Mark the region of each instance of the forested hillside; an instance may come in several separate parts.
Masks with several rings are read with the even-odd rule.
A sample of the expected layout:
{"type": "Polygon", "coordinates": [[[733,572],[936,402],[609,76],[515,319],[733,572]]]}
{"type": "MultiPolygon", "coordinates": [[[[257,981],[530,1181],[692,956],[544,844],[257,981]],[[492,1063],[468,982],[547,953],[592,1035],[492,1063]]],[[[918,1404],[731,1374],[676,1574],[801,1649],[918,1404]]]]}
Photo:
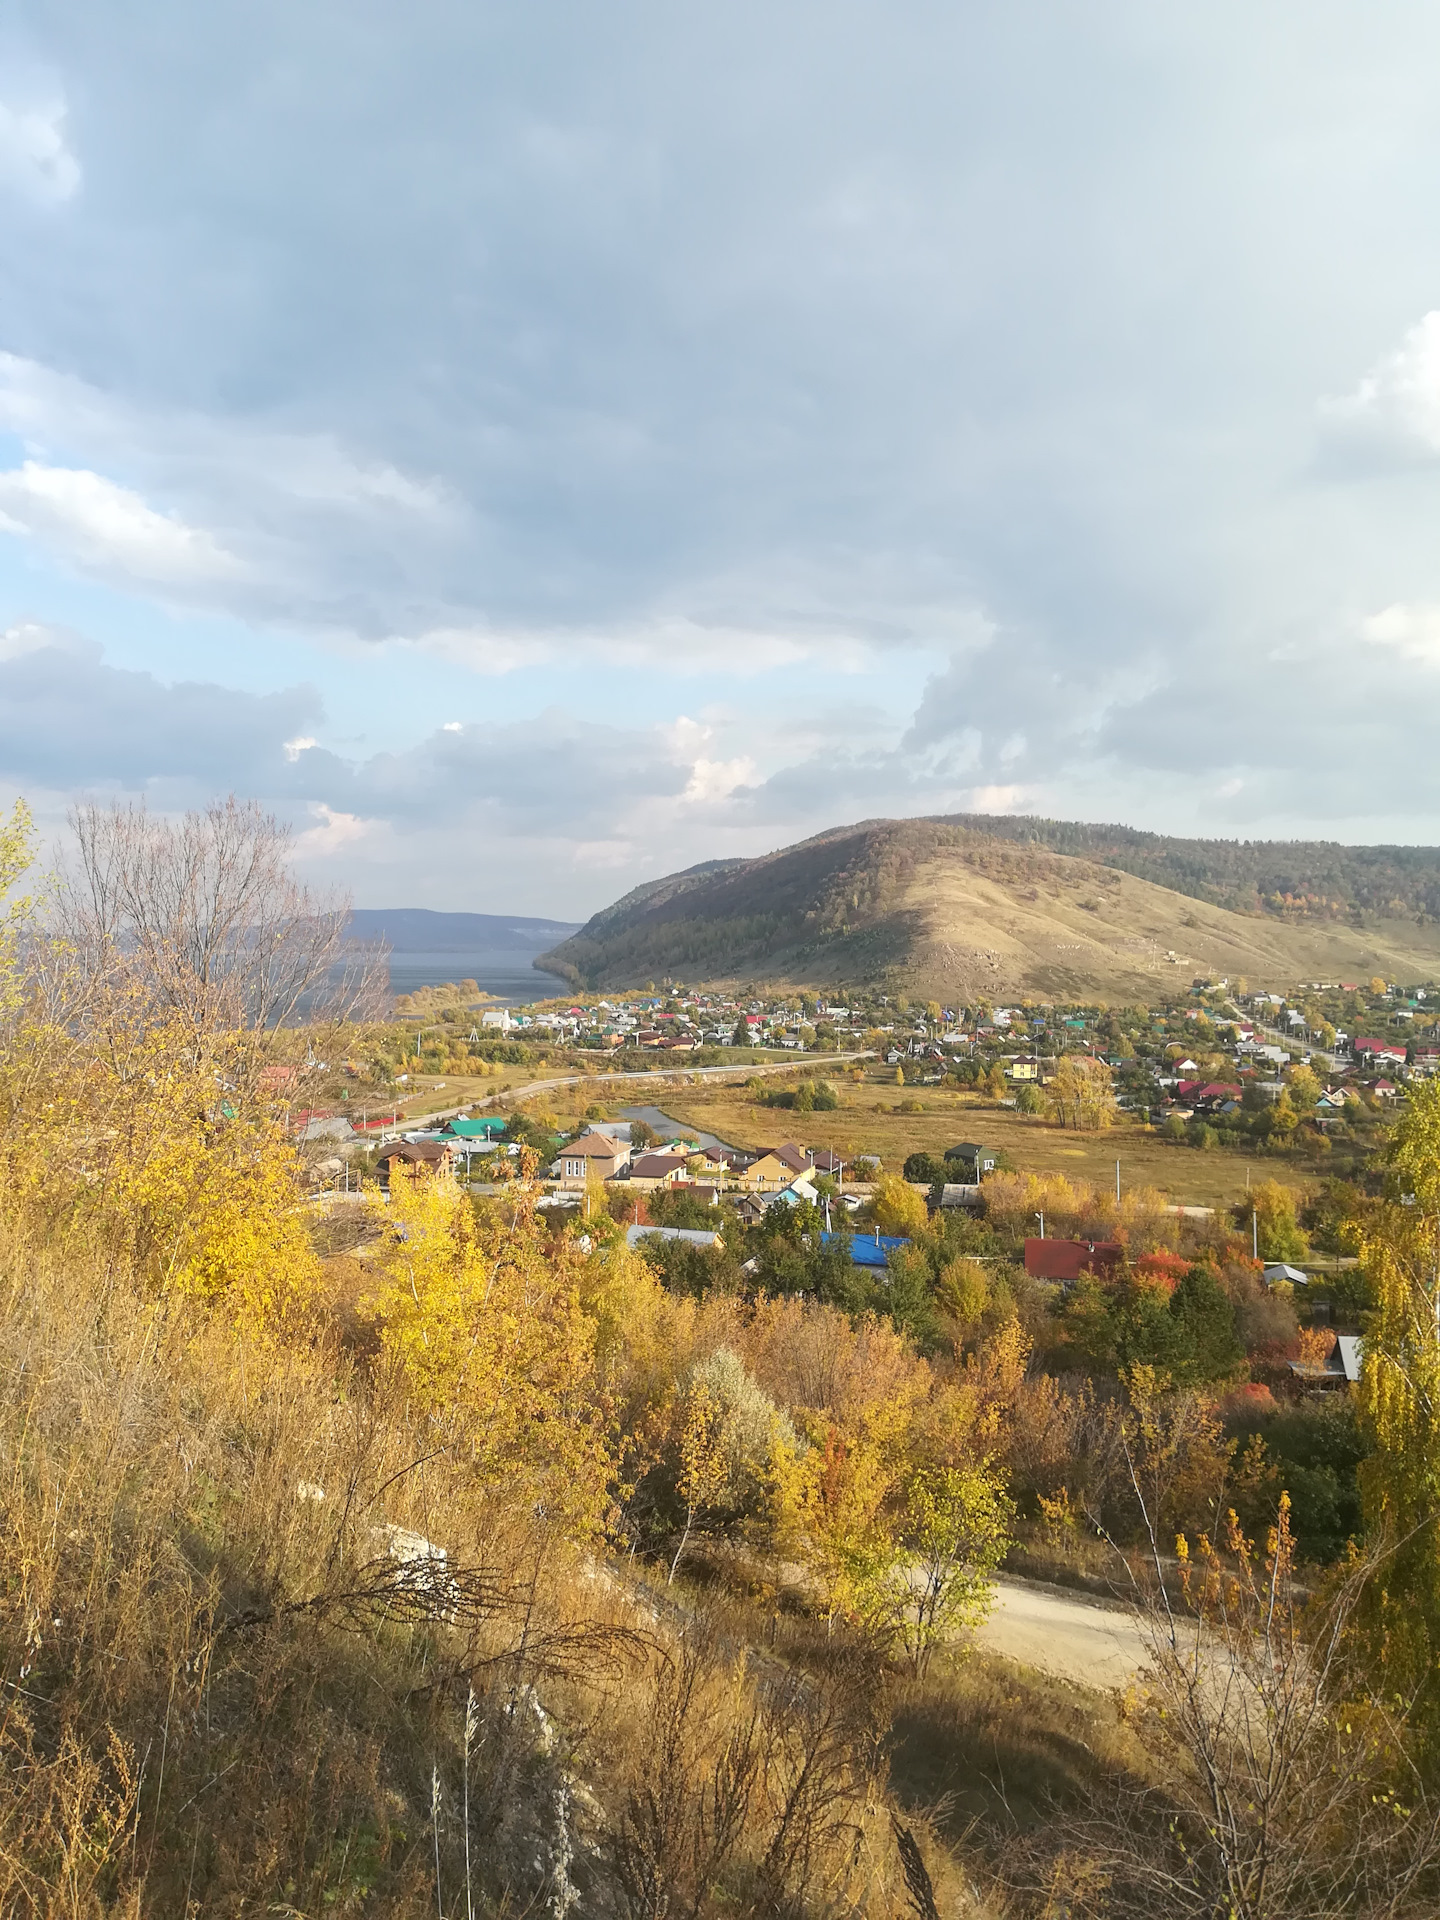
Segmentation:
{"type": "Polygon", "coordinates": [[[1242,841],[1176,838],[1123,826],[1056,821],[1028,816],[962,815],[952,819],[990,836],[1088,859],[1240,913],[1265,913],[1287,918],[1424,915],[1428,918],[1440,913],[1440,848],[1417,846],[1350,846],[1324,841],[1242,841]]]}
{"type": "Polygon", "coordinates": [[[1418,849],[1409,874],[1397,858],[1408,850],[1321,848],[1288,871],[1240,843],[1183,843],[1107,829],[1035,821],[959,818],[861,822],[752,860],[713,863],[637,888],[541,958],[541,964],[590,989],[642,985],[648,980],[767,978],[838,984],[885,979],[941,997],[994,992],[1144,997],[1188,966],[1280,985],[1314,974],[1429,978],[1440,966],[1440,937],[1428,908],[1394,901],[1440,897],[1440,867],[1418,849]],[[1218,901],[1228,889],[1238,906],[1218,901]]]}

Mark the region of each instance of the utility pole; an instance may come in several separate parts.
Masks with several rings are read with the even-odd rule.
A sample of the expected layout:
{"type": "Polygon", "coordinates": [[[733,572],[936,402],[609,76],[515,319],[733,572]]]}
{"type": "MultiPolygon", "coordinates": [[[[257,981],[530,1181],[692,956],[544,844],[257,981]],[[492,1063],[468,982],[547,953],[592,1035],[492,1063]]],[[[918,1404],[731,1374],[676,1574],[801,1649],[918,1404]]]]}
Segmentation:
{"type": "Polygon", "coordinates": [[[1121,1199],[1121,1162],[1117,1159],[1115,1166],[1115,1174],[1116,1176],[1115,1185],[1117,1207],[1121,1199]]]}
{"type": "Polygon", "coordinates": [[[1045,1219],[1043,1211],[1035,1214],[1040,1224],[1040,1237],[1043,1241],[1045,1237],[1045,1219]]]}

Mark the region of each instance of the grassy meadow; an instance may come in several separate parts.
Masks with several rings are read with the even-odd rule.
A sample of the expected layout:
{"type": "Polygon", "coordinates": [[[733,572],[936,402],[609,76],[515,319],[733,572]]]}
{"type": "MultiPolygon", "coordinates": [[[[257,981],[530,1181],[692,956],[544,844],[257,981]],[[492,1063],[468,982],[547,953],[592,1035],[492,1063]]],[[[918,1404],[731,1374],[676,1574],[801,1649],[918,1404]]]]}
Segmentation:
{"type": "Polygon", "coordinates": [[[1171,1204],[1222,1207],[1244,1196],[1247,1180],[1274,1179],[1297,1188],[1314,1180],[1315,1169],[1299,1158],[1247,1156],[1220,1148],[1204,1152],[1162,1141],[1152,1129],[1130,1121],[1093,1133],[1069,1131],[1046,1119],[1024,1116],[982,1095],[945,1088],[894,1086],[893,1073],[871,1068],[857,1081],[840,1072],[832,1079],[841,1100],[837,1111],[803,1114],[759,1104],[745,1086],[686,1086],[665,1094],[661,1104],[679,1120],[710,1131],[740,1147],[772,1147],[801,1136],[805,1145],[828,1147],[849,1159],[861,1154],[877,1155],[886,1169],[897,1171],[912,1152],[942,1153],[950,1145],[970,1139],[1004,1150],[1018,1171],[1061,1174],[1105,1187],[1113,1184],[1118,1158],[1123,1187],[1149,1186],[1165,1195],[1171,1204]],[[919,1111],[896,1111],[901,1104],[919,1111]]]}

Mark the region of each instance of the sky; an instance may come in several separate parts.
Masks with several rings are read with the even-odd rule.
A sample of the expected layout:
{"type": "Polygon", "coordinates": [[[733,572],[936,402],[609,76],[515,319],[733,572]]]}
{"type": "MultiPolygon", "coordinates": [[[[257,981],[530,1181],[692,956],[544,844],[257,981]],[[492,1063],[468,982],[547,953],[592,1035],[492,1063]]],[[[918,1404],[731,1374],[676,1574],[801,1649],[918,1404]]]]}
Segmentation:
{"type": "Polygon", "coordinates": [[[981,810],[1112,821],[1185,834],[1440,842],[1440,116],[1433,111],[1440,13],[1431,3],[1219,0],[1202,9],[1115,0],[727,0],[725,7],[642,0],[205,0],[0,0],[0,798],[24,795],[50,838],[81,796],[180,810],[235,791],[290,821],[304,875],[360,903],[582,918],[642,880],[872,816],[981,810]]]}

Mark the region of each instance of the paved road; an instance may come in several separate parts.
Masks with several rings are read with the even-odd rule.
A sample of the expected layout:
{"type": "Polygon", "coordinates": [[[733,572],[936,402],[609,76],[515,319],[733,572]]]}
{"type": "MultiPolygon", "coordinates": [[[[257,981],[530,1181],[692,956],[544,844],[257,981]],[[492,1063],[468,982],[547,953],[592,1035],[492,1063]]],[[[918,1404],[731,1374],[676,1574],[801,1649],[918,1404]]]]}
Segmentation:
{"type": "Polygon", "coordinates": [[[977,1631],[976,1642],[983,1648],[1087,1686],[1098,1688],[1124,1687],[1148,1660],[1147,1644],[1137,1616],[1125,1608],[1046,1586],[1001,1577],[997,1582],[997,1602],[987,1622],[977,1631]]]}

